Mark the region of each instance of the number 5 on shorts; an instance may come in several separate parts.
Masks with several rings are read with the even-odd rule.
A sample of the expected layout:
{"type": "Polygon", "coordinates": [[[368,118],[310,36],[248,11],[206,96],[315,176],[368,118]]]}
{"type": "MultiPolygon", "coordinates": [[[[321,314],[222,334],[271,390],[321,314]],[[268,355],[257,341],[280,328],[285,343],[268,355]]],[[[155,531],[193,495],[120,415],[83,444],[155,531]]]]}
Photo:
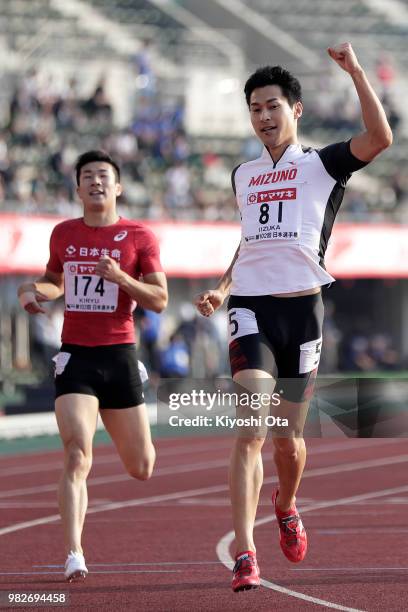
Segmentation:
{"type": "Polygon", "coordinates": [[[228,317],[229,315],[229,323],[232,327],[230,334],[231,337],[235,336],[238,331],[239,326],[238,325],[238,321],[233,317],[236,315],[236,311],[234,310],[235,311],[230,311],[228,317]]]}
{"type": "Polygon", "coordinates": [[[259,333],[259,331],[255,314],[252,310],[246,308],[234,307],[228,311],[229,333],[229,340],[230,342],[243,336],[259,333]]]}

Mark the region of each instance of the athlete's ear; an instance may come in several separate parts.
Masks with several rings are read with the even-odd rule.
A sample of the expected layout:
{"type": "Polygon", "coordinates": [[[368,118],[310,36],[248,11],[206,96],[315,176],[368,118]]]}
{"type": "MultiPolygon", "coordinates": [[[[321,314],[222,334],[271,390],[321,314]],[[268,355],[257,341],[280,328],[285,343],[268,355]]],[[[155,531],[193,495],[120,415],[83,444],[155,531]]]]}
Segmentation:
{"type": "Polygon", "coordinates": [[[294,116],[295,120],[298,120],[302,115],[303,111],[303,107],[302,102],[299,101],[295,103],[293,108],[294,112],[294,116]]]}
{"type": "Polygon", "coordinates": [[[117,198],[118,197],[122,194],[123,190],[123,188],[121,184],[120,183],[116,183],[115,190],[117,198]]]}

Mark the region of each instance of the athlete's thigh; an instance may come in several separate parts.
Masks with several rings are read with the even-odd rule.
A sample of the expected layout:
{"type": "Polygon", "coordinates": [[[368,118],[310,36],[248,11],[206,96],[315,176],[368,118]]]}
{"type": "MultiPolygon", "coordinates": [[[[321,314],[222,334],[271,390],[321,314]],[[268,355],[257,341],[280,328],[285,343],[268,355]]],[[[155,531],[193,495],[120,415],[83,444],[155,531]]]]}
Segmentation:
{"type": "Polygon", "coordinates": [[[95,396],[75,393],[69,393],[58,397],[55,402],[55,412],[58,426],[61,438],[65,447],[73,444],[80,447],[86,454],[90,453],[92,448],[92,442],[97,423],[99,405],[98,400],[95,396]]]}
{"type": "Polygon", "coordinates": [[[132,462],[133,459],[138,458],[151,448],[151,434],[146,405],[141,403],[140,405],[121,409],[101,409],[100,414],[103,422],[117,449],[122,460],[126,464],[132,462]]]}
{"type": "MultiPolygon", "coordinates": [[[[276,361],[273,347],[267,338],[259,322],[257,314],[257,299],[238,296],[231,296],[228,303],[229,341],[229,356],[232,376],[235,380],[237,374],[245,370],[252,371],[256,370],[266,372],[265,376],[259,376],[260,379],[277,375],[276,361]]],[[[247,373],[244,378],[252,378],[247,373]]]]}
{"type": "Polygon", "coordinates": [[[235,433],[239,439],[263,441],[267,437],[268,429],[267,418],[270,414],[271,404],[273,394],[276,382],[272,375],[264,370],[253,368],[241,370],[233,376],[234,390],[238,398],[236,409],[237,424],[235,428],[235,433]]]}
{"type": "Polygon", "coordinates": [[[254,392],[259,392],[263,389],[272,392],[275,386],[275,379],[270,373],[264,370],[256,368],[250,368],[241,370],[235,373],[233,377],[234,382],[254,392]]]}
{"type": "Polygon", "coordinates": [[[282,397],[289,402],[297,402],[302,403],[311,399],[317,374],[320,358],[322,342],[323,308],[323,303],[320,293],[293,299],[290,304],[290,314],[283,324],[287,327],[284,331],[288,339],[287,344],[277,356],[279,376],[279,387],[283,390],[282,397]]]}
{"type": "MultiPolygon", "coordinates": [[[[270,429],[273,438],[302,438],[309,407],[310,400],[295,402],[289,401],[280,396],[279,403],[274,404],[271,409],[271,417],[275,417],[273,421],[271,419],[270,429]]],[[[279,385],[279,380],[277,384],[279,385]]]]}
{"type": "Polygon", "coordinates": [[[103,368],[104,376],[104,384],[99,387],[99,395],[101,414],[106,410],[115,409],[119,411],[140,406],[144,403],[144,397],[143,386],[139,370],[137,351],[133,345],[119,345],[110,349],[109,358],[105,363],[103,368]]]}
{"type": "Polygon", "coordinates": [[[246,417],[251,415],[261,416],[261,426],[252,429],[247,427],[240,430],[257,436],[266,436],[267,430],[271,430],[273,437],[289,438],[302,436],[310,402],[310,399],[295,402],[284,399],[281,387],[282,380],[277,381],[267,372],[262,370],[250,369],[240,371],[233,377],[234,383],[238,384],[240,389],[247,389],[252,397],[252,405],[250,409],[241,406],[237,412],[237,416],[246,417]],[[270,417],[267,427],[264,423],[266,416],[270,417]],[[270,396],[269,405],[263,400],[270,396]],[[252,409],[256,401],[256,410],[252,409]]]}

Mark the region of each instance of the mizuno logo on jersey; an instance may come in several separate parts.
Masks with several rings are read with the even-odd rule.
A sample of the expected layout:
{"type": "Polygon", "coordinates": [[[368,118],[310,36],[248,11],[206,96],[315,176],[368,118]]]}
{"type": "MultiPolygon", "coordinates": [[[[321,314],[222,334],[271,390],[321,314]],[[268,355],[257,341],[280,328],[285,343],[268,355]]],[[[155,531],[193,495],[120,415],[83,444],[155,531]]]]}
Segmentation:
{"type": "Polygon", "coordinates": [[[297,173],[297,168],[290,168],[292,169],[275,171],[270,173],[262,174],[256,177],[251,177],[250,181],[248,186],[267,185],[266,184],[274,183],[286,180],[295,180],[297,173]]]}

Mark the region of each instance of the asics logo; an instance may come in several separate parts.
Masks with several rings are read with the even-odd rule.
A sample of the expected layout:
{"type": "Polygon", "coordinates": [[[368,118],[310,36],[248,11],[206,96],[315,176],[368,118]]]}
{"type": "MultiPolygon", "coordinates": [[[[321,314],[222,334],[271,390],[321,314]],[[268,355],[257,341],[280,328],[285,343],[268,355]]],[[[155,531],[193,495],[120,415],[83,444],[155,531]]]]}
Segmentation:
{"type": "Polygon", "coordinates": [[[115,236],[114,237],[114,241],[120,241],[124,239],[127,235],[129,233],[125,230],[115,236]]]}

